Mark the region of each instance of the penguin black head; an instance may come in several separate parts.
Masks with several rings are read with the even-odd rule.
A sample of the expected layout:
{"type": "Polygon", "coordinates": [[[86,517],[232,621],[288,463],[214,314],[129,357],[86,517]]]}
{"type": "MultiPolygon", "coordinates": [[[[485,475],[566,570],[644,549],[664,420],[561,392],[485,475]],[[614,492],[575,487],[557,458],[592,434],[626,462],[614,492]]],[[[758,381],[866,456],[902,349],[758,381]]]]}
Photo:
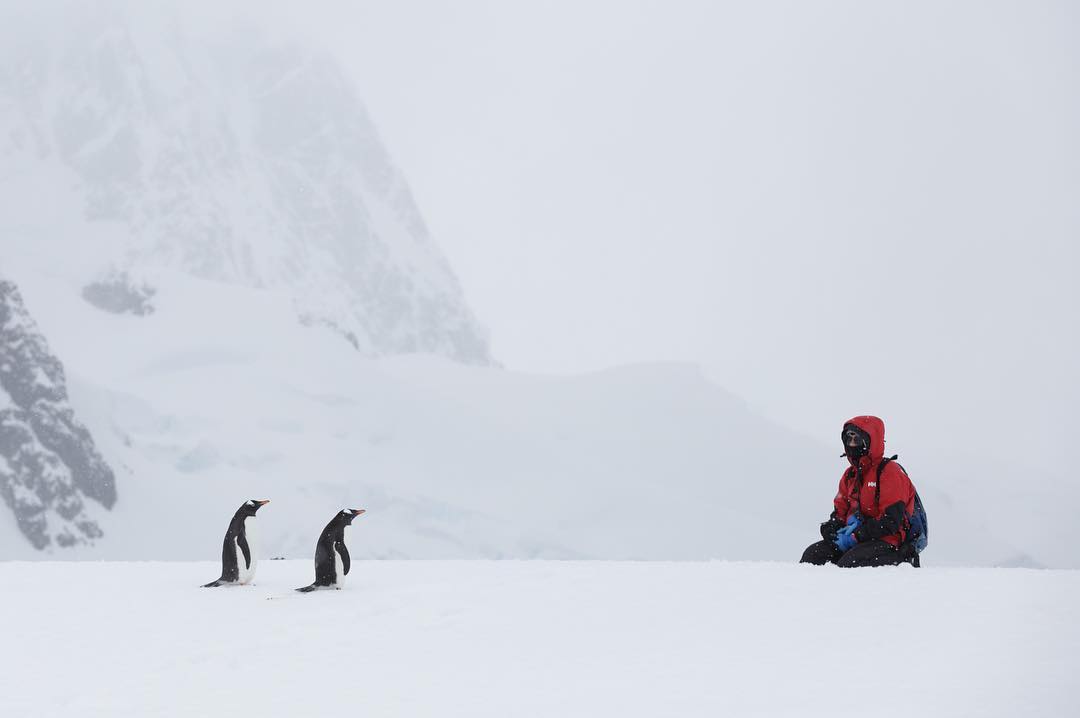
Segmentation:
{"type": "Polygon", "coordinates": [[[355,518],[367,511],[364,509],[343,509],[338,515],[338,519],[346,526],[350,525],[355,518]]]}
{"type": "Polygon", "coordinates": [[[269,503],[269,500],[257,500],[253,499],[248,501],[247,501],[238,509],[237,513],[249,517],[255,516],[256,512],[265,504],[269,503]]]}

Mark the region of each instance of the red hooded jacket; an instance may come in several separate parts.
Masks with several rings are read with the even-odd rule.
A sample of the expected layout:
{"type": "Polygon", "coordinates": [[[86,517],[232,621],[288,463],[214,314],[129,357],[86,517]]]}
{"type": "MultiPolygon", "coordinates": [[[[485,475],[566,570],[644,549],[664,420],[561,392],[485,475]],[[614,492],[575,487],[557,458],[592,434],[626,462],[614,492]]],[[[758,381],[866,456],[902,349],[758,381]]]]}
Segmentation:
{"type": "Polygon", "coordinates": [[[862,531],[866,531],[870,525],[896,527],[897,531],[879,537],[895,547],[902,543],[907,534],[910,518],[913,514],[915,490],[905,471],[895,462],[888,462],[880,474],[880,491],[878,492],[878,468],[883,459],[885,448],[885,429],[883,420],[874,416],[857,416],[844,423],[855,425],[870,436],[869,454],[859,459],[858,467],[849,467],[841,478],[838,492],[834,500],[835,514],[838,519],[845,522],[852,513],[859,512],[863,519],[862,531]],[[876,525],[868,520],[877,520],[876,525]]]}

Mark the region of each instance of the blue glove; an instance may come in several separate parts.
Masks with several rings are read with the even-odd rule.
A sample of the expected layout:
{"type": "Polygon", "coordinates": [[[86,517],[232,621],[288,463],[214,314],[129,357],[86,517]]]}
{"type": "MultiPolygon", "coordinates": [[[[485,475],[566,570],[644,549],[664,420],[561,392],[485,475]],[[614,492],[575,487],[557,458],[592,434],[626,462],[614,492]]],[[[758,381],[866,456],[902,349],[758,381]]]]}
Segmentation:
{"type": "Polygon", "coordinates": [[[848,519],[845,527],[838,532],[834,543],[841,551],[846,552],[855,546],[858,542],[854,533],[861,523],[860,516],[856,513],[851,515],[848,519]]]}
{"type": "Polygon", "coordinates": [[[842,552],[846,552],[855,546],[858,542],[853,533],[854,532],[847,529],[845,529],[838,533],[835,542],[834,542],[842,552]]]}

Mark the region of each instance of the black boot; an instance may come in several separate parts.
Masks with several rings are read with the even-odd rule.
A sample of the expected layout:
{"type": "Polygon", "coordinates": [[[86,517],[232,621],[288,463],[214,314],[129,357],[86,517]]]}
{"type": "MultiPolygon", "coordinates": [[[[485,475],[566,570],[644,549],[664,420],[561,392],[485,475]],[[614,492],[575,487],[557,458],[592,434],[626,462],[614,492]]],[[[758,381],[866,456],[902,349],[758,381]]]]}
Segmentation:
{"type": "Polygon", "coordinates": [[[831,541],[823,540],[810,545],[803,553],[800,563],[807,563],[815,565],[823,565],[827,563],[837,563],[842,554],[839,548],[831,541]]]}

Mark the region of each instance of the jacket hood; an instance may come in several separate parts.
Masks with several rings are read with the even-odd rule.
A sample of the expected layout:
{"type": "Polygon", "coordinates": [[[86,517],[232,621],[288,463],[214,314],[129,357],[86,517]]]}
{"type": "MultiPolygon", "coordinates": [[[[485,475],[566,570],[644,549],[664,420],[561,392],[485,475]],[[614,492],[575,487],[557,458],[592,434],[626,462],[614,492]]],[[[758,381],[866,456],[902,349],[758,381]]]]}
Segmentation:
{"type": "Polygon", "coordinates": [[[851,424],[866,432],[870,437],[869,457],[874,464],[880,462],[884,455],[885,447],[885,429],[883,420],[875,416],[861,415],[852,418],[845,422],[845,426],[851,424]]]}

